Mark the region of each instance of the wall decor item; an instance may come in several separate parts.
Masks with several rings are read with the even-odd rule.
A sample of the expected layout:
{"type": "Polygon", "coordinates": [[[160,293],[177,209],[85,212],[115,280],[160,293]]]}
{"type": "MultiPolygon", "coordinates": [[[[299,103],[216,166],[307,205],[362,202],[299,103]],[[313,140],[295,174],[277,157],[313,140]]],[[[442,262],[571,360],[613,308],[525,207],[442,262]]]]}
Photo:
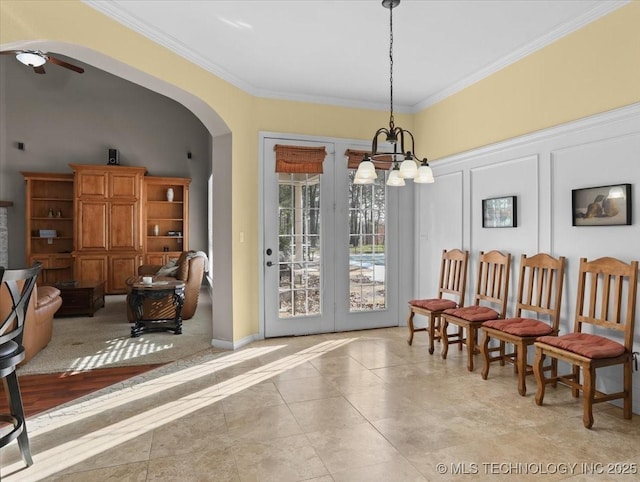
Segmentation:
{"type": "Polygon", "coordinates": [[[507,196],[482,200],[482,226],[486,228],[494,228],[517,227],[517,196],[507,196]]]}
{"type": "Polygon", "coordinates": [[[576,189],[572,190],[572,226],[594,226],[631,225],[632,217],[631,184],[617,184],[604,186],[576,189]]]}

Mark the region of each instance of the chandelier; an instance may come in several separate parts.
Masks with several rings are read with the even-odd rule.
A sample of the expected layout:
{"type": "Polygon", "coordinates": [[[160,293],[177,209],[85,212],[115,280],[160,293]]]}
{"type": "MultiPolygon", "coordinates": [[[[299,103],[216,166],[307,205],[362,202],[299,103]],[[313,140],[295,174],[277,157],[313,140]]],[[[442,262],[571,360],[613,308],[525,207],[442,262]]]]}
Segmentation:
{"type": "Polygon", "coordinates": [[[391,170],[387,182],[387,186],[405,186],[405,179],[413,179],[415,183],[434,183],[433,172],[429,166],[427,158],[419,159],[415,156],[414,137],[411,132],[395,125],[393,111],[393,9],[400,4],[400,0],[382,0],[382,6],[389,9],[390,17],[390,46],[389,50],[390,66],[390,111],[389,126],[378,129],[375,134],[372,141],[371,153],[364,156],[358,167],[354,180],[354,184],[373,184],[377,176],[374,161],[391,158],[391,170]],[[378,152],[378,137],[384,133],[386,142],[393,146],[393,152],[378,152]],[[410,148],[406,150],[405,139],[410,148]]]}

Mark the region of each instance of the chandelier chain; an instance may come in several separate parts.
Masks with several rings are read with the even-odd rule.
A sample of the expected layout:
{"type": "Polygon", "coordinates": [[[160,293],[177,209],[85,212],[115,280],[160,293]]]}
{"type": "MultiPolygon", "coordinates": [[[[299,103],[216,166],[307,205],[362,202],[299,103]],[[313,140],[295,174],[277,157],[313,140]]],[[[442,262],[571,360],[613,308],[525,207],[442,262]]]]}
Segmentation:
{"type": "Polygon", "coordinates": [[[389,50],[390,66],[390,127],[393,128],[394,126],[393,103],[393,19],[392,17],[393,5],[390,5],[389,9],[390,11],[390,46],[389,50]]]}

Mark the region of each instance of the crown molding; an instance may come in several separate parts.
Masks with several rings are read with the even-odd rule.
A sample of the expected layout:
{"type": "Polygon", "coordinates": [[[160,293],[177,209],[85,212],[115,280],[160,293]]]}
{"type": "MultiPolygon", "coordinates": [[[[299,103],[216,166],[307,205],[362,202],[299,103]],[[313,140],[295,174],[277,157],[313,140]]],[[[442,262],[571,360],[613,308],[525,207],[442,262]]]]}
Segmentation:
{"type": "MultiPolygon", "coordinates": [[[[177,39],[157,29],[152,28],[141,19],[124,11],[116,4],[99,0],[82,0],[82,2],[195,64],[249,94],[256,97],[280,100],[304,102],[374,110],[387,110],[388,104],[352,100],[340,98],[278,92],[260,88],[236,76],[193,51],[177,39]]],[[[619,8],[629,3],[632,0],[612,0],[601,2],[586,13],[566,23],[457,82],[414,105],[396,105],[395,110],[399,113],[414,114],[443,100],[556,41],[619,8]]]]}
{"type": "Polygon", "coordinates": [[[629,3],[631,0],[614,0],[600,3],[589,11],[562,25],[533,41],[527,44],[446,88],[426,98],[412,107],[411,112],[416,113],[441,101],[493,74],[562,38],[596,20],[629,3]]]}

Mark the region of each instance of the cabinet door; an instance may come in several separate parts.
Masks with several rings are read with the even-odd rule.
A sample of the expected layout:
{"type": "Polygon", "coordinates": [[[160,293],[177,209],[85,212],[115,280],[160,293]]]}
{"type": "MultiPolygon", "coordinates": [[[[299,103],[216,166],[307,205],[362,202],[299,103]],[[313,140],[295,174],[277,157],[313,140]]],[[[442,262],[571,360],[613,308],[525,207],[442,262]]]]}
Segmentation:
{"type": "Polygon", "coordinates": [[[107,176],[103,173],[82,172],[76,176],[76,196],[82,198],[90,197],[106,199],[107,195],[107,176]]]}
{"type": "Polygon", "coordinates": [[[125,173],[109,173],[109,197],[112,199],[139,199],[139,189],[140,183],[138,175],[125,173]]]}
{"type": "Polygon", "coordinates": [[[78,222],[77,229],[78,233],[76,250],[89,250],[96,249],[107,250],[107,228],[108,224],[107,211],[107,203],[102,202],[80,201],[78,208],[77,218],[78,222]]]}
{"type": "Polygon", "coordinates": [[[140,249],[138,238],[139,229],[137,212],[137,204],[124,202],[120,203],[114,202],[110,202],[110,209],[109,250],[126,250],[128,251],[140,249]]]}
{"type": "Polygon", "coordinates": [[[162,253],[150,253],[145,255],[145,264],[158,265],[166,265],[166,260],[165,262],[166,256],[162,253]]]}
{"type": "Polygon", "coordinates": [[[103,281],[107,280],[107,270],[108,268],[106,255],[78,255],[76,258],[75,267],[76,279],[84,281],[103,281]]]}
{"type": "Polygon", "coordinates": [[[107,283],[108,291],[110,293],[126,293],[126,280],[131,277],[137,275],[137,269],[140,263],[139,262],[140,257],[135,254],[124,254],[120,255],[109,255],[109,279],[107,283]]]}

